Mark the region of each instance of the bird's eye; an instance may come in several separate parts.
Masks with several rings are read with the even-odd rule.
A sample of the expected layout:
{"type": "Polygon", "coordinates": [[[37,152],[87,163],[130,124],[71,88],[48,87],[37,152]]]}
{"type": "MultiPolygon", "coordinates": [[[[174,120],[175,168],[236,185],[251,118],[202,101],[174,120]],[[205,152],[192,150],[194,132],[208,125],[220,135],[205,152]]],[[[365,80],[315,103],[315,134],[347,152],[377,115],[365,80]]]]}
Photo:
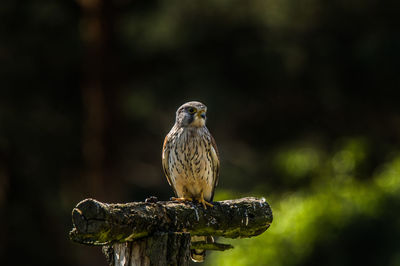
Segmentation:
{"type": "Polygon", "coordinates": [[[188,109],[188,111],[190,114],[194,114],[196,111],[196,109],[191,107],[191,108],[188,109]]]}

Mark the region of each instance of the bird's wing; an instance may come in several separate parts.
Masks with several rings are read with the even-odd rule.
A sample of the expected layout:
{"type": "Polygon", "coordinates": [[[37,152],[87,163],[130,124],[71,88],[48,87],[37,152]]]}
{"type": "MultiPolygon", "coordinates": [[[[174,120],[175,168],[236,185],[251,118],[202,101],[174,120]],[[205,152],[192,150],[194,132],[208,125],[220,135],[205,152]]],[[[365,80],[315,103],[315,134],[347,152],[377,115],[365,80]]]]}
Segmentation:
{"type": "Polygon", "coordinates": [[[215,188],[218,184],[219,174],[220,163],[219,159],[219,155],[216,143],[214,138],[210,134],[211,138],[211,156],[213,164],[214,181],[212,186],[211,201],[212,201],[214,196],[215,188]]]}
{"type": "Polygon", "coordinates": [[[162,165],[164,173],[169,184],[173,189],[176,196],[177,196],[177,194],[173,183],[172,182],[170,175],[169,164],[169,159],[170,149],[168,143],[168,135],[167,135],[164,140],[162,152],[162,165]]]}

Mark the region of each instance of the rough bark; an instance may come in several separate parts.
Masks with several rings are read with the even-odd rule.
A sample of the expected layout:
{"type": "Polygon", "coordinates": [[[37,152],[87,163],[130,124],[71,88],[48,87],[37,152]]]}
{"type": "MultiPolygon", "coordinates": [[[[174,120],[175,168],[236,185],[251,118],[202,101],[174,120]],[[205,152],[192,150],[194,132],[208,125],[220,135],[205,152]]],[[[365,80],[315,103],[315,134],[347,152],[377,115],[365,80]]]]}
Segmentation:
{"type": "Polygon", "coordinates": [[[175,233],[171,232],[169,233],[157,233],[150,237],[143,238],[132,242],[116,243],[111,246],[104,249],[108,259],[109,264],[115,266],[129,266],[133,265],[138,266],[144,266],[157,265],[162,266],[177,265],[184,266],[189,265],[190,257],[190,252],[189,248],[190,244],[190,233],[175,233]]]}
{"type": "Polygon", "coordinates": [[[272,221],[272,212],[270,206],[264,199],[250,198],[214,202],[214,207],[205,209],[201,205],[192,203],[179,203],[171,201],[145,202],[140,202],[121,204],[105,204],[92,199],[87,199],[79,203],[73,210],[72,215],[74,227],[70,234],[70,238],[76,242],[92,245],[106,245],[118,242],[124,242],[136,240],[156,233],[177,232],[187,232],[193,235],[206,235],[221,236],[231,238],[256,236],[264,232],[269,226],[272,221]]]}

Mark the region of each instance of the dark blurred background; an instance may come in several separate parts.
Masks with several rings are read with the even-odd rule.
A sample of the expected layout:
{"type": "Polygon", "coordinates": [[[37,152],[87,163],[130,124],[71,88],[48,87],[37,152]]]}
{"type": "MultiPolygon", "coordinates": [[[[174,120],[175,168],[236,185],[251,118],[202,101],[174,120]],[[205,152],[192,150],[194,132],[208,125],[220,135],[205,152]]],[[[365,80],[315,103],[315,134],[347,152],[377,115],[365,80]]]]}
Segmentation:
{"type": "Polygon", "coordinates": [[[107,265],[99,249],[69,242],[68,233],[71,228],[71,211],[80,200],[89,197],[108,202],[141,201],[152,195],[166,201],[173,193],[162,173],[160,156],[163,139],[173,124],[177,107],[189,100],[200,100],[208,106],[208,127],[217,141],[221,158],[221,174],[215,200],[249,196],[264,196],[274,209],[274,222],[267,232],[256,238],[233,241],[235,250],[209,254],[207,265],[400,265],[400,74],[400,37],[398,24],[400,5],[399,1],[315,0],[296,1],[282,0],[222,1],[132,0],[38,0],[34,1],[2,0],[0,6],[0,258],[1,265],[107,265]]]}

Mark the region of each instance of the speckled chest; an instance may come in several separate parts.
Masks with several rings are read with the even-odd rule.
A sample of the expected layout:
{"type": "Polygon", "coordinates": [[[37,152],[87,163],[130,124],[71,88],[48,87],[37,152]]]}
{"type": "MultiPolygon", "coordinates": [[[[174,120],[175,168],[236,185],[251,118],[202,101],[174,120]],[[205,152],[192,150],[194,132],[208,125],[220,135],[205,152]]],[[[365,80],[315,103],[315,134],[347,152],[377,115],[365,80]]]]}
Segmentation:
{"type": "Polygon", "coordinates": [[[176,191],[179,196],[198,197],[203,191],[205,198],[211,197],[212,187],[215,176],[213,172],[213,164],[211,156],[211,146],[210,135],[207,128],[183,128],[178,130],[171,135],[169,144],[170,151],[168,160],[169,170],[171,174],[171,180],[174,185],[176,191]]]}

